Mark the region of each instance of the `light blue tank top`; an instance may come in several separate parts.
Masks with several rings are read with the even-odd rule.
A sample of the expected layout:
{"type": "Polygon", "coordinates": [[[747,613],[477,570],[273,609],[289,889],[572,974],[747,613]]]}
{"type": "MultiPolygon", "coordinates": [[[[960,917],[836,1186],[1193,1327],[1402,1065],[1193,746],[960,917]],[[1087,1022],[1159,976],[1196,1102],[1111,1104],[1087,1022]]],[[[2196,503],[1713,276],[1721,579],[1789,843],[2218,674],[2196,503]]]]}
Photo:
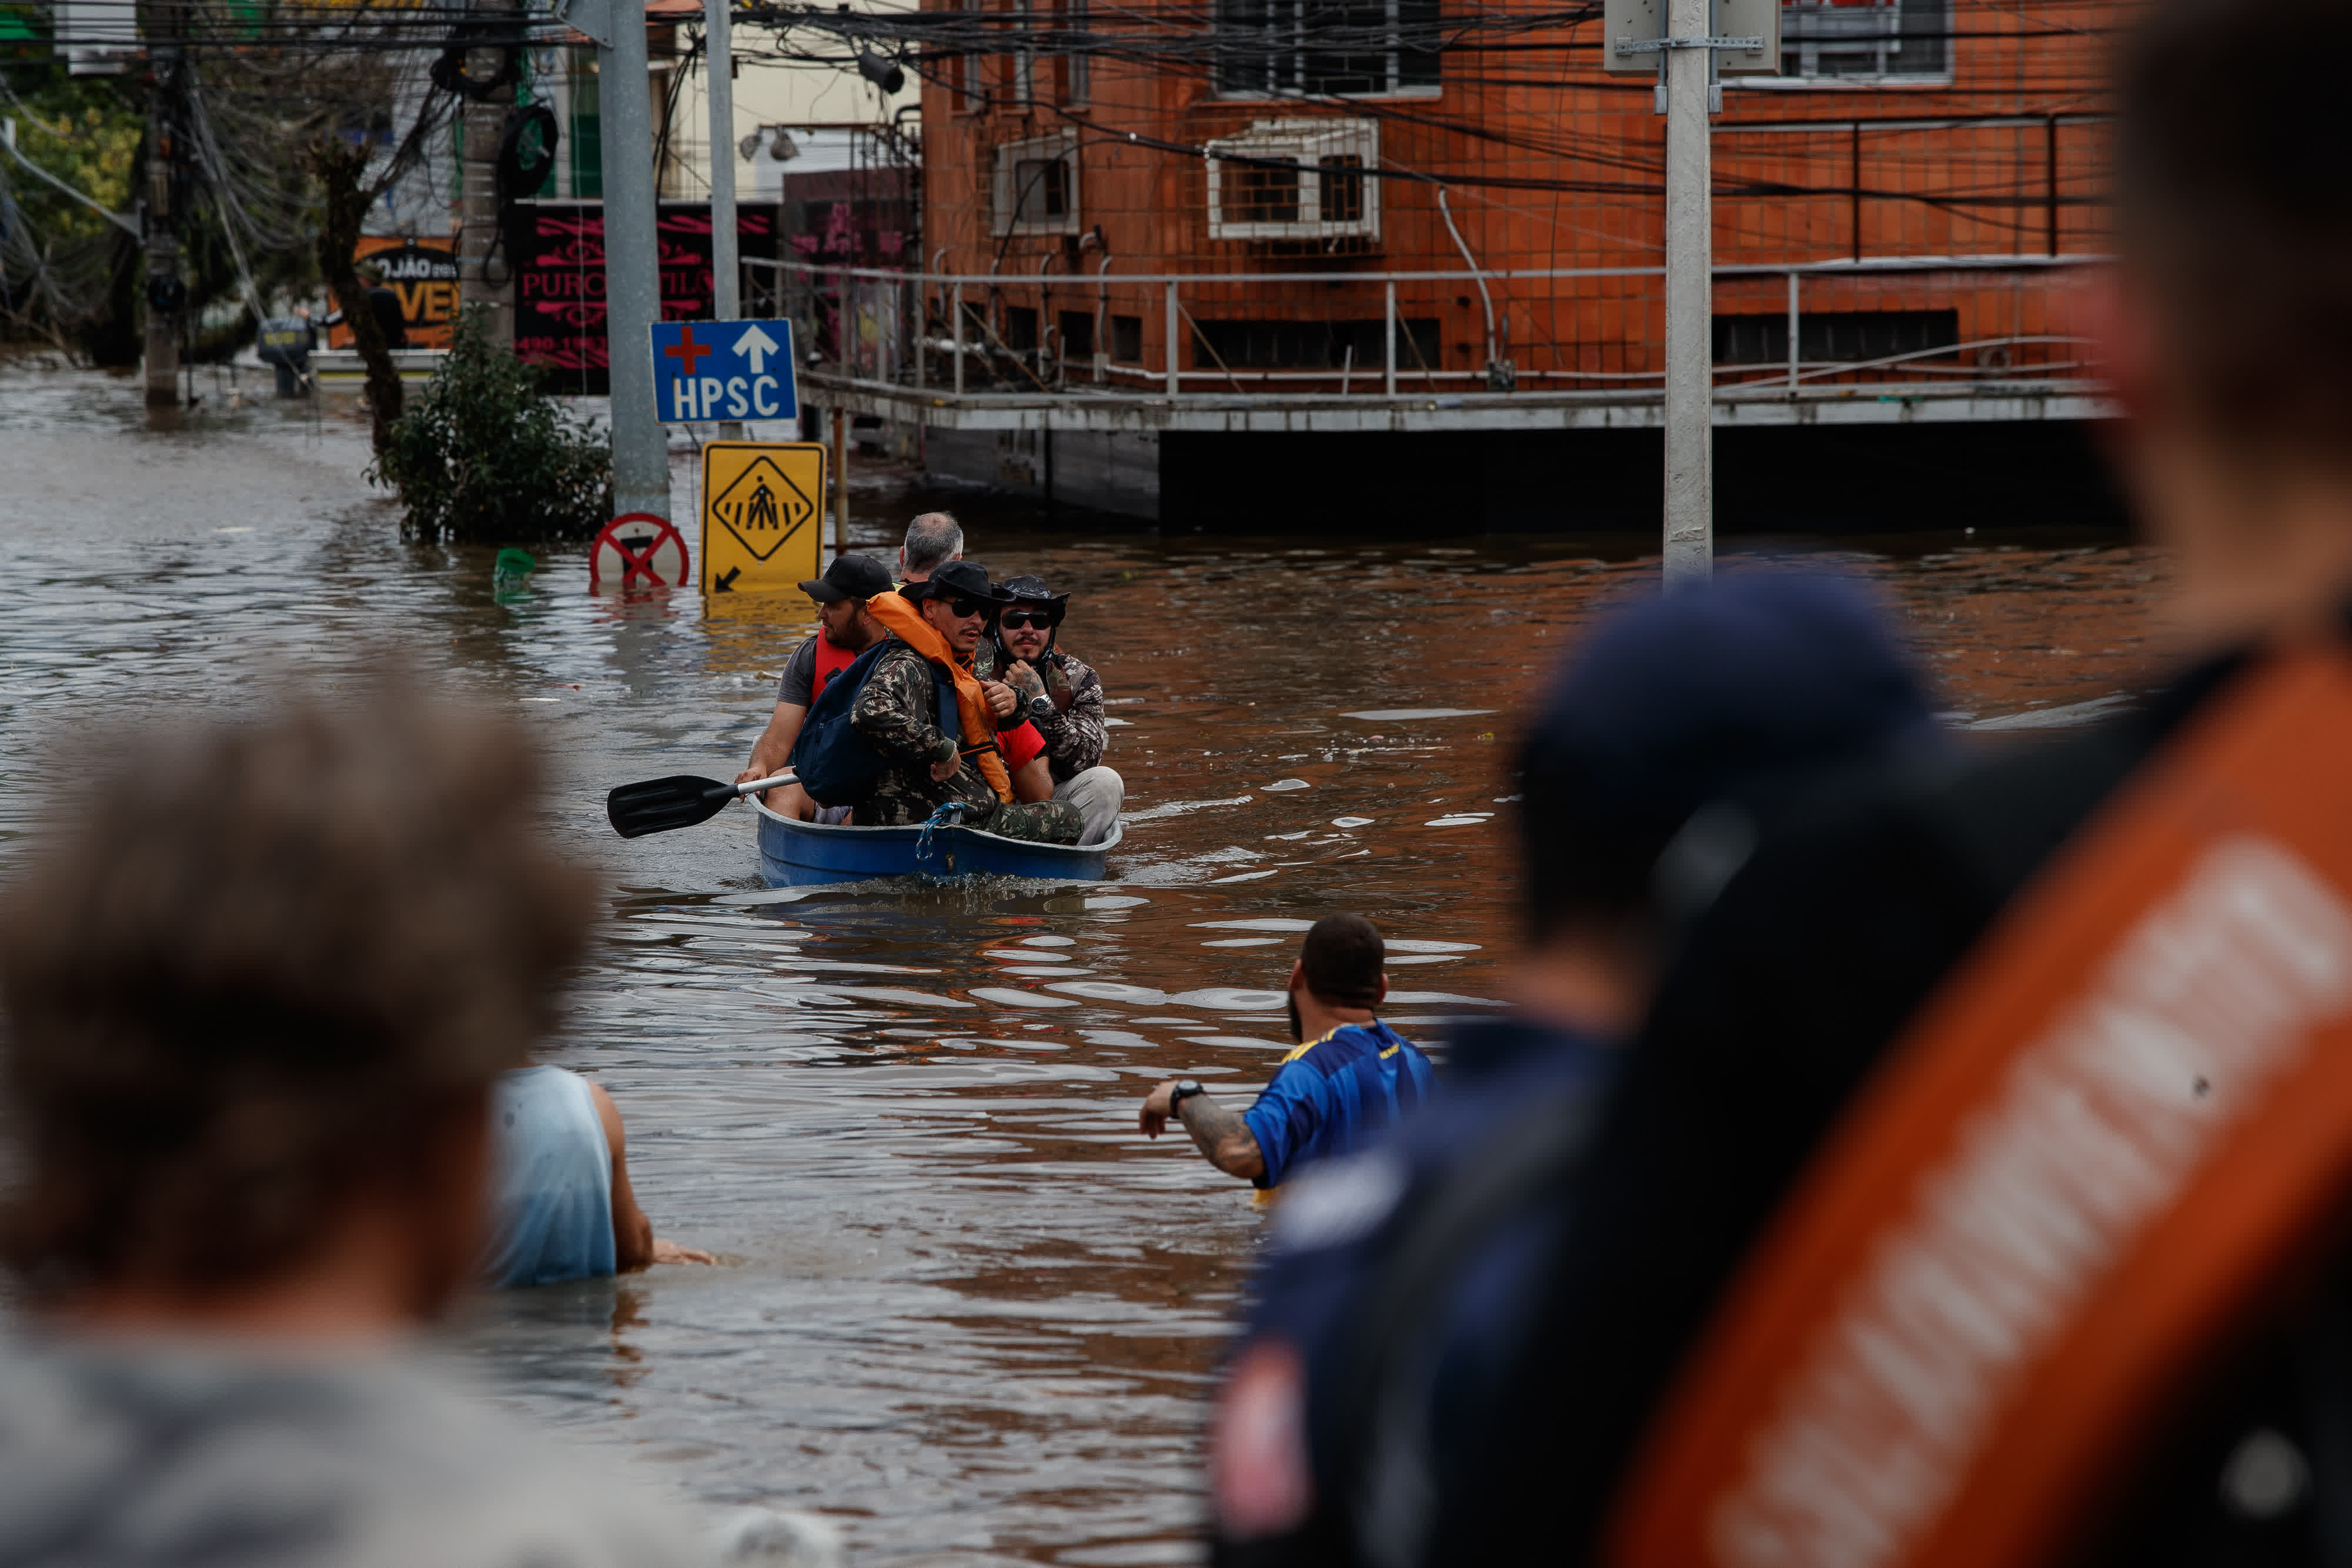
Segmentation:
{"type": "Polygon", "coordinates": [[[481,1276],[493,1288],[526,1286],[585,1277],[611,1276],[616,1270],[611,1204],[612,1155],[587,1082],[575,1073],[549,1065],[502,1072],[490,1098],[493,1159],[489,1242],[481,1276]]]}

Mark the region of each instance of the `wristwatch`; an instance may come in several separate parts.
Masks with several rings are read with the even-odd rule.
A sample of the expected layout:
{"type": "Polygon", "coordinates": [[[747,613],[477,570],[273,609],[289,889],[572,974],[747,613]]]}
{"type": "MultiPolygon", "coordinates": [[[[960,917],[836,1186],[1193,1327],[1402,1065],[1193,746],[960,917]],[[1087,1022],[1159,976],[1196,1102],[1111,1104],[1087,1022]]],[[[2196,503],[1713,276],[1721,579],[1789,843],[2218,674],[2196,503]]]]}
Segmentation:
{"type": "Polygon", "coordinates": [[[1196,1079],[1178,1080],[1171,1094],[1170,1104],[1172,1113],[1185,1099],[1205,1093],[1205,1087],[1196,1079]]]}

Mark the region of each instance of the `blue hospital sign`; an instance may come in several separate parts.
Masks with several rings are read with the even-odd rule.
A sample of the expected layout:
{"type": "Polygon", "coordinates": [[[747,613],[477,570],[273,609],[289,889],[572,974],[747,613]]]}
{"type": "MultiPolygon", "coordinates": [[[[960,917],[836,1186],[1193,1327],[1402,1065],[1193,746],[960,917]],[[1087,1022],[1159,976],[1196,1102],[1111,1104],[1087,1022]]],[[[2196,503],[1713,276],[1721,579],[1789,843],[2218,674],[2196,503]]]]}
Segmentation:
{"type": "Polygon", "coordinates": [[[793,328],[787,320],[680,320],[656,323],[651,328],[657,418],[664,424],[748,420],[774,421],[798,418],[793,328]]]}

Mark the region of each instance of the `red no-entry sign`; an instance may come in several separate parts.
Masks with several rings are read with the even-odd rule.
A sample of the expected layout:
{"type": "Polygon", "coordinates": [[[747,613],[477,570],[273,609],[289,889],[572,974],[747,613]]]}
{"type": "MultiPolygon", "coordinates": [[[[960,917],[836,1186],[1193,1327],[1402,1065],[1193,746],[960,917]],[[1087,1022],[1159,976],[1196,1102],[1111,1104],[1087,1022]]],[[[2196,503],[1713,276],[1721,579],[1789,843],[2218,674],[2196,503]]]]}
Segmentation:
{"type": "Polygon", "coordinates": [[[621,589],[680,587],[688,583],[690,568],[687,547],[679,531],[668,521],[650,513],[631,513],[616,517],[597,535],[591,554],[591,592],[598,592],[608,580],[621,589]]]}

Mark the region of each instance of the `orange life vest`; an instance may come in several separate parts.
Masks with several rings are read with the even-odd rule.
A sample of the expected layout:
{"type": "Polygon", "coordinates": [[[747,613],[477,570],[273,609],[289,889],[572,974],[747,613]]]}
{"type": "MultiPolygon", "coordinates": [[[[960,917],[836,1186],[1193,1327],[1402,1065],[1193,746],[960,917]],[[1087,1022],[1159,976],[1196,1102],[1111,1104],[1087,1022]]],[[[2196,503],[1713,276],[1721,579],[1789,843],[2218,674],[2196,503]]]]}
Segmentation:
{"type": "Polygon", "coordinates": [[[2032,1568],[2066,1552],[2148,1438],[2296,1271],[2322,1253],[2352,1185],[2352,653],[2332,646],[2279,653],[2218,695],[2074,839],[1979,945],[1845,1115],[1759,1243],[1654,1421],[1612,1521],[1605,1556],[1618,1568],[2032,1568]]]}
{"type": "Polygon", "coordinates": [[[869,613],[932,664],[950,673],[955,683],[963,753],[973,759],[1001,802],[1011,803],[1013,798],[1009,773],[996,739],[994,720],[979,681],[969,665],[954,658],[943,637],[922,617],[916,607],[893,591],[871,597],[866,605],[869,613]]]}

